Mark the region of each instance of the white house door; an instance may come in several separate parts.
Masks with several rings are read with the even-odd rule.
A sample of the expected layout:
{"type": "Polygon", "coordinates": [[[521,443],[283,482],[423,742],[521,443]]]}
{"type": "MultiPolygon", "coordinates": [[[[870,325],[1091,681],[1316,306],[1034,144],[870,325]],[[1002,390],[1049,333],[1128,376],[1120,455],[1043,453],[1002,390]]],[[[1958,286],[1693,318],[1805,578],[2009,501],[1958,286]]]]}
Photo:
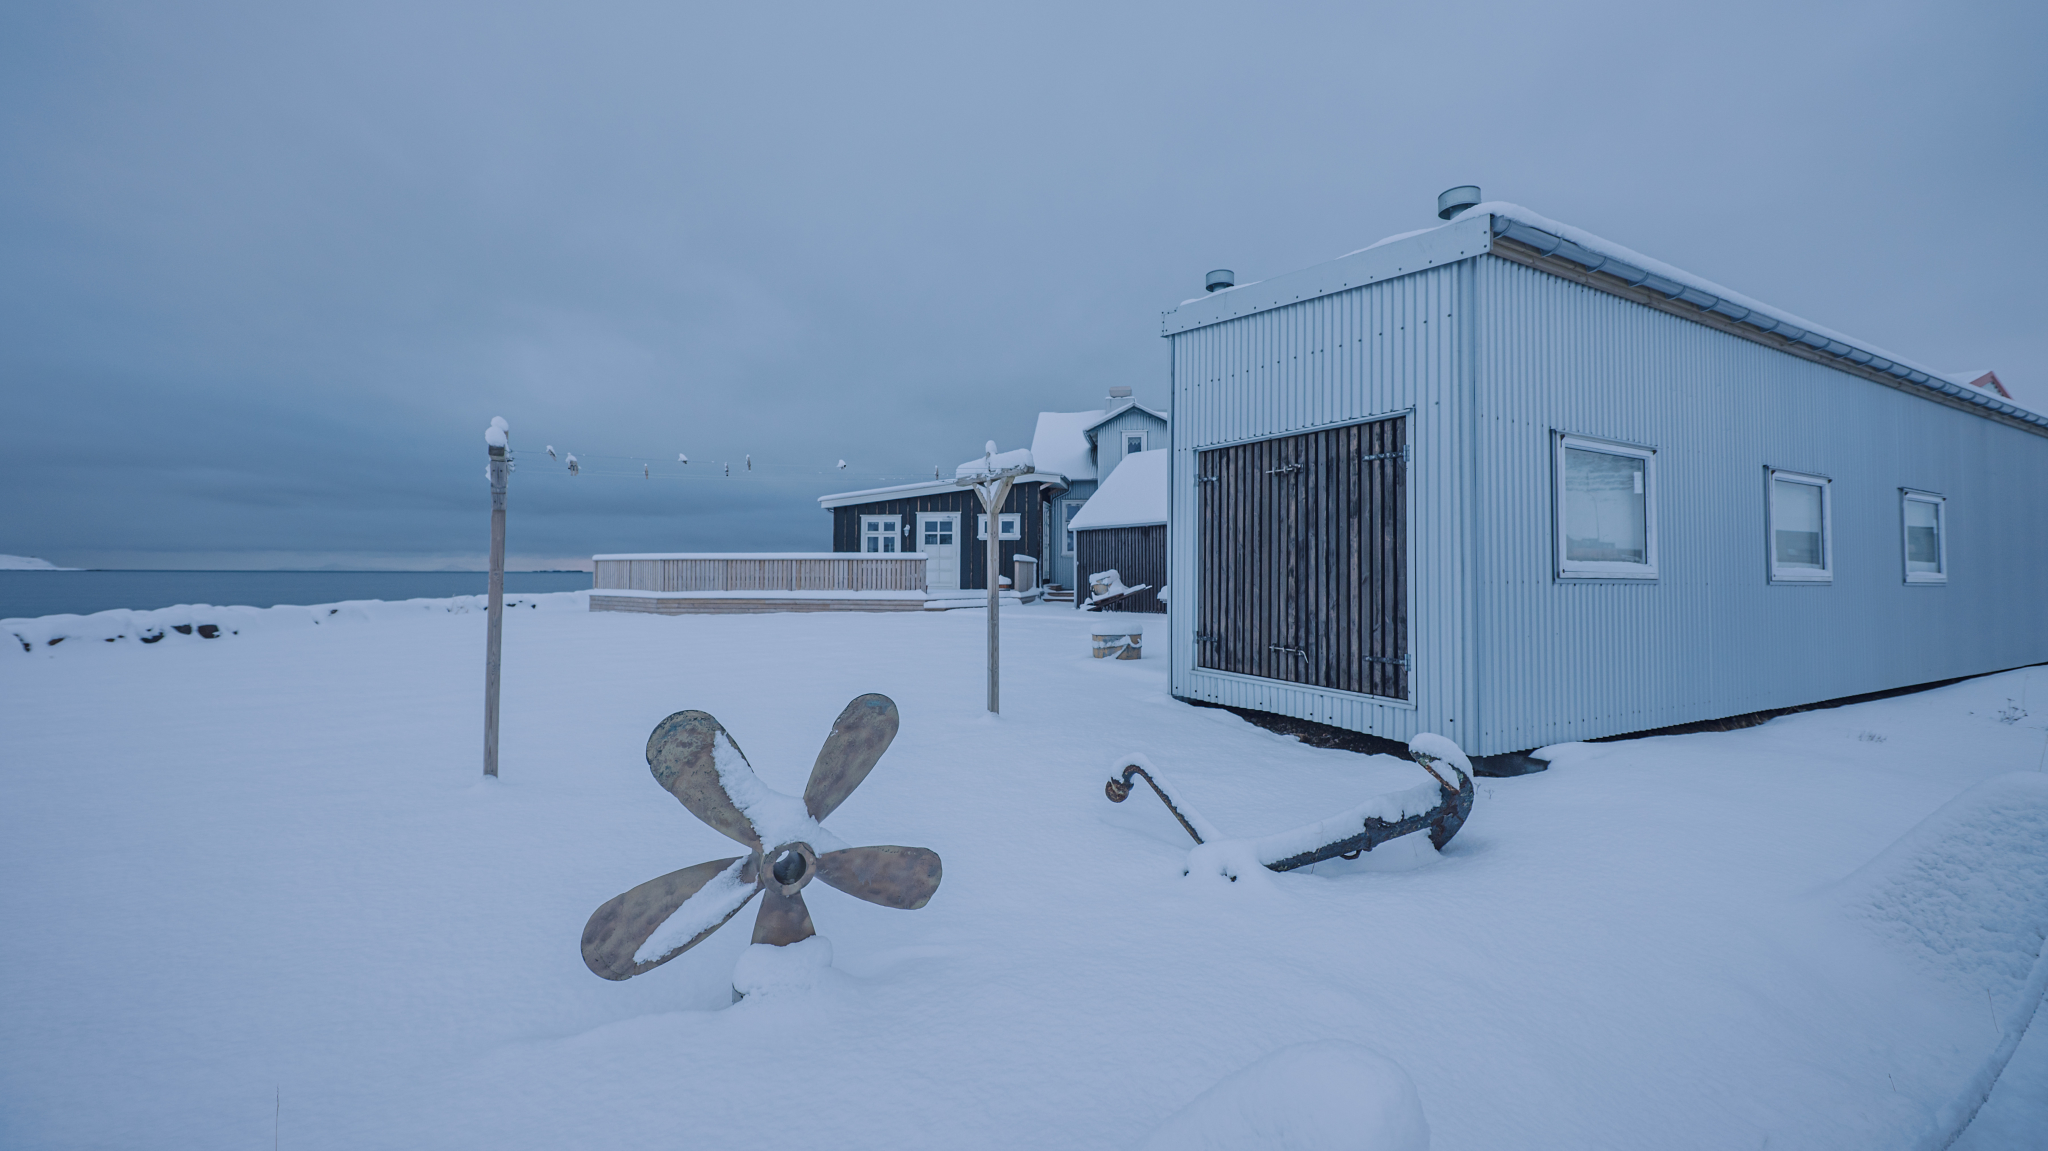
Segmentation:
{"type": "Polygon", "coordinates": [[[895,516],[863,516],[862,551],[873,553],[894,553],[898,551],[900,517],[895,516]]]}
{"type": "Polygon", "coordinates": [[[927,587],[933,591],[959,591],[959,513],[919,513],[918,548],[927,555],[927,587]]]}

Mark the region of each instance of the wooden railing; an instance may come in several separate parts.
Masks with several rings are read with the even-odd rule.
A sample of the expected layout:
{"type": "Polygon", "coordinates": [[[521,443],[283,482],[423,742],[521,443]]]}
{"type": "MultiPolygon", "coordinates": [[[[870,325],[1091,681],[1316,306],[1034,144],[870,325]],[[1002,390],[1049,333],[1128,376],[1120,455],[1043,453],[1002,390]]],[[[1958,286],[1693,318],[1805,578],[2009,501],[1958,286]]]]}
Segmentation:
{"type": "Polygon", "coordinates": [[[595,569],[594,589],[667,592],[722,591],[926,591],[926,556],[921,553],[846,553],[666,554],[602,555],[594,557],[595,569]]]}

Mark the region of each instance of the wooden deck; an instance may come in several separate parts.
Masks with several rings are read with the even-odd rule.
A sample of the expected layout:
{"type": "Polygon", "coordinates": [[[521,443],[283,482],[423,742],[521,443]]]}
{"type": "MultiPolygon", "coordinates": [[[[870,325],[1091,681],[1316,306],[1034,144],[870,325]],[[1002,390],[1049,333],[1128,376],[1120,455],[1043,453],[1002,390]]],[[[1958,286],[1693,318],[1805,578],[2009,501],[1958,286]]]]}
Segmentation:
{"type": "Polygon", "coordinates": [[[922,593],[905,593],[910,598],[850,597],[823,595],[795,597],[714,596],[686,593],[647,595],[609,595],[596,590],[590,598],[590,610],[636,612],[671,615],[682,614],[732,614],[782,612],[862,611],[867,612],[924,610],[927,601],[922,593]]]}
{"type": "Polygon", "coordinates": [[[728,614],[774,612],[863,611],[918,611],[927,605],[925,557],[922,553],[846,553],[680,554],[597,555],[591,610],[678,614],[728,614]]]}

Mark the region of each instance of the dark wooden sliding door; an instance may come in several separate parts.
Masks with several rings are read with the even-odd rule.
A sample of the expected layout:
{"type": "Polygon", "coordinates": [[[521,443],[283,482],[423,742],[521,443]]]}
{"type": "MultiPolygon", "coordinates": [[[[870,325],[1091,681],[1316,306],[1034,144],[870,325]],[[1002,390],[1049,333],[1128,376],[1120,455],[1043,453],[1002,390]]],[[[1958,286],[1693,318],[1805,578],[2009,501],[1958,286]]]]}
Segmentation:
{"type": "Polygon", "coordinates": [[[1408,700],[1405,419],[1399,417],[1200,452],[1199,465],[1197,667],[1397,699],[1408,700]]]}

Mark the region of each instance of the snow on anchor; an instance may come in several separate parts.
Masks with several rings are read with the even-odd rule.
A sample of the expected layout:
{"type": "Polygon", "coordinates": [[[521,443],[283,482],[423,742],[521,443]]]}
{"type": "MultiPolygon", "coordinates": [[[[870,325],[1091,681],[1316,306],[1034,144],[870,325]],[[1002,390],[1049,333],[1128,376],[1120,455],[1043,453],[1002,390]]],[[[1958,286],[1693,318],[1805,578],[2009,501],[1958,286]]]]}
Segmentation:
{"type": "Polygon", "coordinates": [[[1426,732],[1409,741],[1409,752],[1433,781],[1377,796],[1343,813],[1283,832],[1247,840],[1231,840],[1183,802],[1177,800],[1159,777],[1159,770],[1138,754],[1120,757],[1104,790],[1110,801],[1120,803],[1133,791],[1133,777],[1143,777],[1199,847],[1190,857],[1191,871],[1197,854],[1211,855],[1220,872],[1235,880],[1234,864],[1252,861],[1274,872],[1284,872],[1333,858],[1353,859],[1395,838],[1427,830],[1431,844],[1439,851],[1455,836],[1470,813],[1474,795],[1469,759],[1452,740],[1426,732]],[[1438,766],[1446,767],[1458,780],[1454,787],[1438,766]]]}
{"type": "Polygon", "coordinates": [[[763,894],[752,943],[783,947],[814,937],[815,930],[800,892],[814,877],[858,899],[898,909],[923,908],[941,883],[941,857],[928,849],[896,846],[849,847],[819,824],[862,782],[892,742],[900,724],[896,706],[887,696],[867,693],[843,709],[818,756],[801,800],[773,790],[757,777],[738,746],[712,715],[692,710],[675,713],[654,727],[645,754],[654,778],[700,820],[751,849],[747,855],[706,862],[650,880],[604,903],[589,919],[582,938],[582,954],[589,969],[605,979],[622,980],[649,971],[696,945],[737,914],[758,891],[763,894]]]}

